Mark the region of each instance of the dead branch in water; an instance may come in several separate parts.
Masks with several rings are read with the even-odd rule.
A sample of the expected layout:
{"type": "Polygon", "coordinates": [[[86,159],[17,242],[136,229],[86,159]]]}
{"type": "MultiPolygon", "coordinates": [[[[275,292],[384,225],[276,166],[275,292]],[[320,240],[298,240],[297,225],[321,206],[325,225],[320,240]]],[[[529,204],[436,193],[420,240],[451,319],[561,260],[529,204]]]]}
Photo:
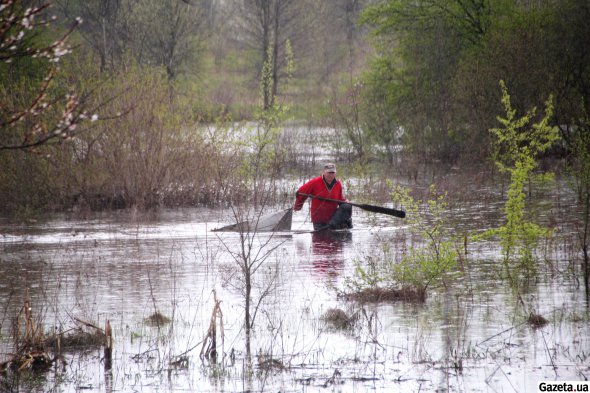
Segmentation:
{"type": "Polygon", "coordinates": [[[220,307],[221,301],[217,299],[215,290],[213,290],[214,305],[209,326],[208,331],[204,339],[200,354],[200,359],[207,358],[215,362],[217,357],[217,319],[219,319],[220,335],[222,342],[222,347],[223,349],[224,338],[223,315],[220,307]]]}
{"type": "Polygon", "coordinates": [[[105,334],[105,331],[96,325],[92,323],[72,316],[73,319],[83,325],[93,328],[102,333],[105,334]]]}
{"type": "Polygon", "coordinates": [[[105,333],[104,356],[104,366],[105,370],[110,370],[112,367],[112,349],[113,345],[112,330],[109,320],[107,318],[105,325],[105,333]]]}

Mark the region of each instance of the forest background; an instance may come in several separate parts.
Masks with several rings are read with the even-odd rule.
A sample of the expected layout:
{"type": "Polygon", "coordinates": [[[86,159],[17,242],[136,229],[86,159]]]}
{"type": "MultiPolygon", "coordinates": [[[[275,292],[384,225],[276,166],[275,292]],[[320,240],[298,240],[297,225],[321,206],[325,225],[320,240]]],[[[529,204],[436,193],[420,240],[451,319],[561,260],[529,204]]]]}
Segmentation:
{"type": "Polygon", "coordinates": [[[309,172],[315,161],[305,161],[293,147],[307,138],[333,152],[348,170],[383,165],[399,174],[412,172],[419,163],[448,166],[490,161],[496,147],[490,129],[498,126],[498,116],[503,114],[501,80],[505,84],[513,106],[520,114],[529,111],[539,119],[544,115],[533,110],[551,99],[554,106],[550,123],[559,128],[560,138],[544,155],[546,165],[583,174],[590,161],[590,0],[388,0],[296,0],[65,0],[45,1],[3,0],[0,7],[0,211],[25,216],[41,211],[102,209],[132,207],[147,209],[159,206],[215,205],[248,198],[269,185],[268,181],[309,172]],[[286,125],[309,133],[285,134],[286,125]]]}

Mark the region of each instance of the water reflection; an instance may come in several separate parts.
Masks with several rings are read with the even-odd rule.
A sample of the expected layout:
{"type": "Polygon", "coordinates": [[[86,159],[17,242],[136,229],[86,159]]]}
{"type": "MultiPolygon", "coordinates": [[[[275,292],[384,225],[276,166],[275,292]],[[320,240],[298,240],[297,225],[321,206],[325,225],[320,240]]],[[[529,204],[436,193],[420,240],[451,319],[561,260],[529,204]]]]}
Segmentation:
{"type": "MultiPolygon", "coordinates": [[[[264,287],[254,289],[264,297],[252,338],[254,368],[259,353],[292,367],[284,373],[277,368],[252,372],[243,351],[243,296],[234,288],[225,286],[223,264],[235,264],[225,249],[242,247],[238,234],[212,235],[208,229],[218,227],[221,213],[204,209],[163,211],[157,221],[139,222],[112,213],[84,222],[56,218],[27,229],[0,219],[0,364],[12,350],[10,339],[12,320],[17,315],[28,292],[35,315],[43,316],[44,331],[57,326],[71,327],[71,315],[102,325],[107,317],[114,326],[113,368],[107,371],[101,352],[67,354],[67,371],[41,375],[38,391],[50,390],[103,392],[140,390],[146,393],[157,392],[293,391],[327,387],[338,368],[346,382],[329,388],[362,392],[397,389],[407,391],[531,391],[539,380],[548,378],[577,379],[589,373],[590,331],[588,308],[582,289],[569,275],[541,276],[538,283],[515,295],[506,283],[498,279],[498,249],[493,243],[470,244],[463,274],[449,279],[449,285],[432,289],[425,304],[385,303],[365,306],[353,334],[324,330],[321,317],[326,309],[336,307],[348,310],[359,305],[338,300],[333,288],[340,289],[354,272],[353,259],[363,263],[363,256],[386,245],[402,247],[403,223],[360,214],[355,219],[355,232],[306,232],[310,225],[300,214],[292,227],[300,230],[274,239],[280,247],[258,271],[264,287]],[[200,344],[210,325],[212,305],[208,294],[218,289],[222,302],[225,351],[236,349],[235,363],[204,364],[199,357],[200,344]],[[552,322],[541,329],[531,330],[518,306],[520,299],[552,322]],[[154,329],[144,324],[145,318],[157,310],[174,321],[165,329],[154,329]],[[169,360],[184,353],[189,361],[186,369],[172,369],[169,360]],[[275,286],[270,286],[267,273],[276,260],[281,271],[275,286]],[[329,285],[318,285],[318,281],[329,281],[329,285]]],[[[464,203],[454,215],[470,225],[484,227],[482,205],[464,203]]],[[[557,250],[551,261],[565,273],[570,254],[557,250]]],[[[254,238],[262,244],[269,239],[264,235],[254,238]]]]}
{"type": "Polygon", "coordinates": [[[344,269],[344,256],[343,251],[344,245],[352,242],[352,232],[348,231],[332,231],[326,230],[312,233],[312,251],[314,258],[313,264],[314,270],[324,275],[331,277],[335,277],[344,269]]]}

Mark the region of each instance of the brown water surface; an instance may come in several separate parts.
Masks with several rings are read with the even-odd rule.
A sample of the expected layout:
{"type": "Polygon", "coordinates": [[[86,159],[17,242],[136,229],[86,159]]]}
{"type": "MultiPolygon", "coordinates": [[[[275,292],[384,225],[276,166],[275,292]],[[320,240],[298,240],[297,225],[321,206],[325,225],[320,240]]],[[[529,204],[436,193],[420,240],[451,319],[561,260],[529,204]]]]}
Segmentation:
{"type": "MultiPolygon", "coordinates": [[[[11,325],[28,294],[34,314],[48,331],[76,327],[73,317],[102,325],[108,318],[114,330],[113,369],[105,370],[101,348],[65,353],[66,362],[35,378],[11,379],[15,391],[98,392],[131,391],[151,392],[320,391],[361,392],[377,391],[468,392],[515,392],[536,391],[540,380],[581,380],[590,377],[590,330],[588,307],[572,249],[566,241],[555,240],[539,265],[538,280],[516,294],[507,281],[499,279],[500,254],[496,242],[472,244],[455,277],[429,291],[425,304],[407,303],[361,304],[339,300],[337,294],[354,274],[355,264],[388,244],[402,251],[407,229],[403,220],[354,211],[354,230],[332,237],[309,233],[256,234],[252,239],[253,251],[272,250],[254,276],[253,295],[255,306],[261,297],[251,338],[251,357],[247,355],[243,325],[244,301],[238,266],[234,257],[243,244],[238,233],[214,233],[210,230],[230,222],[226,211],[196,208],[159,211],[155,213],[109,212],[79,219],[57,214],[34,222],[0,221],[0,363],[12,353],[11,325]],[[213,308],[213,291],[221,302],[223,339],[218,336],[219,356],[216,363],[199,358],[201,343],[207,333],[213,308]],[[356,317],[352,329],[337,330],[321,318],[332,307],[356,317]],[[539,329],[527,324],[522,302],[531,310],[545,317],[550,322],[539,329]],[[145,322],[156,310],[172,321],[159,327],[145,322]]],[[[472,201],[453,205],[452,226],[465,232],[488,228],[501,210],[500,201],[472,201]]],[[[538,203],[550,205],[554,216],[567,217],[572,201],[562,195],[557,205],[553,193],[538,203]]],[[[294,214],[293,231],[311,229],[305,209],[294,214]]],[[[566,218],[557,224],[557,236],[566,236],[573,231],[566,218]]],[[[539,215],[540,222],[550,218],[539,215]]]]}

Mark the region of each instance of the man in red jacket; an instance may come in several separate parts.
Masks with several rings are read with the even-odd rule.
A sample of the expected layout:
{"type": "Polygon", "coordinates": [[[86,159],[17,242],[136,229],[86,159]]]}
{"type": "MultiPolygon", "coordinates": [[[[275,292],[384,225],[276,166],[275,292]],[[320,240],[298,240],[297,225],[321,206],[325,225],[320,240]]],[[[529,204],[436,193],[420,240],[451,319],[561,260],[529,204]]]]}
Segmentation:
{"type": "Polygon", "coordinates": [[[311,197],[311,219],[314,226],[314,230],[319,230],[329,228],[333,229],[352,228],[352,206],[345,202],[349,201],[344,197],[342,183],[336,177],[336,166],[332,162],[324,166],[322,175],[312,179],[303,185],[298,189],[294,205],[293,210],[300,211],[308,195],[317,197],[337,200],[343,202],[339,203],[311,197]]]}

